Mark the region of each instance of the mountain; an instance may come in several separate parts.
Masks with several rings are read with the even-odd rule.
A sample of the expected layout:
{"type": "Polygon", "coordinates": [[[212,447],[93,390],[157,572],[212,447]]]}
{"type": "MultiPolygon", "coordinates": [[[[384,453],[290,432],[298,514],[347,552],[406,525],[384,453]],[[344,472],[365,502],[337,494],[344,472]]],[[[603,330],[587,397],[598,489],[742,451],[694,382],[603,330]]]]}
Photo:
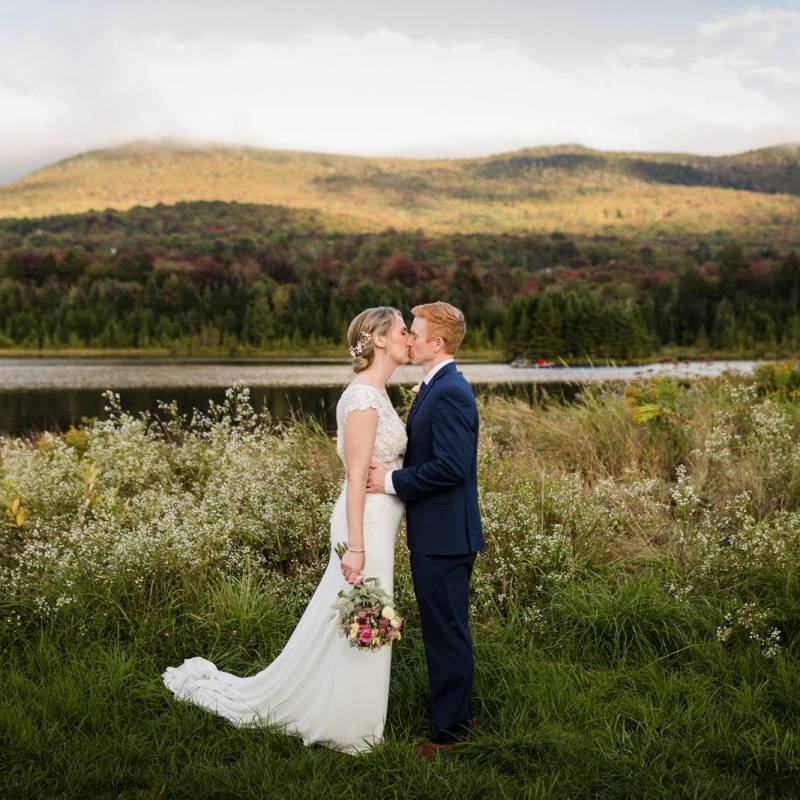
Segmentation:
{"type": "Polygon", "coordinates": [[[527,149],[484,158],[432,160],[360,157],[169,141],[142,141],[78,155],[43,168],[0,188],[0,217],[40,217],[54,214],[204,200],[265,204],[315,210],[324,224],[338,230],[422,229],[434,233],[473,232],[515,233],[556,231],[653,237],[726,231],[758,238],[787,237],[800,222],[800,145],[785,145],[721,158],[687,154],[604,152],[573,145],[527,149]]]}

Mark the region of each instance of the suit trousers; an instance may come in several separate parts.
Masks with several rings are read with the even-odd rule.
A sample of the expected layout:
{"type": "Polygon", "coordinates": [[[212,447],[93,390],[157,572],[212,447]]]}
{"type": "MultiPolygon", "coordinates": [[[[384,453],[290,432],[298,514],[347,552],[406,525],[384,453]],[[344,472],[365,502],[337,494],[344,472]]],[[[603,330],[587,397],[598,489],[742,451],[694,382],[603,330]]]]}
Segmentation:
{"type": "Polygon", "coordinates": [[[477,553],[454,555],[427,555],[411,551],[410,562],[414,589],[420,613],[422,633],[431,693],[429,713],[431,728],[431,742],[447,743],[463,739],[467,732],[467,721],[473,717],[471,699],[474,667],[471,634],[469,626],[469,582],[477,553]]]}

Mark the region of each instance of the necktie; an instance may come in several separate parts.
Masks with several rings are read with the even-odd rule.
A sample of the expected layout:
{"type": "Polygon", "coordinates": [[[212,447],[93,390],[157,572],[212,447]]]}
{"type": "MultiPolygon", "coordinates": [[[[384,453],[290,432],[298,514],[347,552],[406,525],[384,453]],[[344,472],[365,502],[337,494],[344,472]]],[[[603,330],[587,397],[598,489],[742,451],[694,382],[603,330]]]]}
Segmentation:
{"type": "Polygon", "coordinates": [[[428,383],[423,381],[412,405],[416,405],[420,401],[422,397],[428,389],[429,385],[428,383]]]}

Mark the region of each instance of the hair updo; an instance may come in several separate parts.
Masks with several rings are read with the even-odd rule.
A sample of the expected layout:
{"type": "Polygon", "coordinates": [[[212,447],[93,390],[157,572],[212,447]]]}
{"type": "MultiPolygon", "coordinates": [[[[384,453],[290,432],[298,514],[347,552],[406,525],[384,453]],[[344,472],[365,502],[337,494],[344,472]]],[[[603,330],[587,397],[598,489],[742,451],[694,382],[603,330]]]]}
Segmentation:
{"type": "Polygon", "coordinates": [[[351,321],[347,333],[347,341],[353,361],[353,370],[357,373],[366,369],[373,363],[375,355],[374,340],[375,335],[387,336],[396,315],[400,315],[399,311],[392,307],[382,306],[374,308],[368,308],[361,312],[351,321]]]}

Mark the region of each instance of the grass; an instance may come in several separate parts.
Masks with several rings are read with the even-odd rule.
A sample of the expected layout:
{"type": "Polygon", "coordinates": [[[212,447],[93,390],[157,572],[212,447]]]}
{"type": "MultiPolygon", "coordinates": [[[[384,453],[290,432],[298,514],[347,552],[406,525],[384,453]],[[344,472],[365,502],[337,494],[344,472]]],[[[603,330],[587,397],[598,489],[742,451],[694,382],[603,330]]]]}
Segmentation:
{"type": "MultiPolygon", "coordinates": [[[[373,796],[379,786],[381,796],[435,798],[445,791],[456,797],[793,797],[800,766],[800,738],[796,726],[800,704],[797,652],[787,653],[768,663],[751,649],[730,653],[713,637],[719,612],[703,600],[687,605],[670,602],[652,580],[642,574],[613,587],[601,577],[553,596],[545,637],[520,636],[513,626],[487,623],[475,627],[477,721],[473,743],[434,764],[420,763],[412,754],[413,743],[425,734],[426,685],[421,641],[413,631],[394,652],[393,679],[385,744],[359,760],[267,730],[240,730],[206,712],[174,701],[159,681],[162,668],[198,651],[209,655],[229,669],[247,673],[268,662],[288,630],[278,620],[287,610],[270,604],[251,586],[252,631],[255,648],[244,652],[236,636],[198,630],[174,602],[126,631],[92,629],[83,636],[62,621],[22,644],[5,642],[0,726],[5,740],[2,790],[7,797],[212,797],[229,798],[373,796]]],[[[241,597],[240,585],[228,588],[241,597]]]]}
{"type": "Polygon", "coordinates": [[[241,391],[188,432],[164,412],[155,431],[126,415],[110,400],[110,420],[32,443],[0,438],[0,499],[6,505],[0,581],[0,740],[3,756],[0,796],[12,798],[326,798],[346,796],[413,798],[793,798],[800,778],[800,512],[800,404],[797,397],[800,368],[763,366],[756,377],[689,382],[660,379],[632,385],[587,388],[573,404],[534,404],[482,396],[481,491],[487,548],[477,561],[473,584],[476,725],[471,743],[432,764],[417,760],[412,748],[426,730],[427,677],[402,530],[398,539],[395,596],[409,624],[395,650],[385,739],[374,752],[357,759],[268,729],[239,729],[197,707],[176,701],[160,681],[163,669],[193,655],[205,655],[227,671],[253,675],[280,652],[322,570],[330,489],[341,476],[332,445],[310,420],[268,432],[248,414],[241,391]],[[636,409],[656,406],[670,412],[641,418],[636,409]],[[769,631],[775,631],[779,647],[770,650],[769,631]]]}

